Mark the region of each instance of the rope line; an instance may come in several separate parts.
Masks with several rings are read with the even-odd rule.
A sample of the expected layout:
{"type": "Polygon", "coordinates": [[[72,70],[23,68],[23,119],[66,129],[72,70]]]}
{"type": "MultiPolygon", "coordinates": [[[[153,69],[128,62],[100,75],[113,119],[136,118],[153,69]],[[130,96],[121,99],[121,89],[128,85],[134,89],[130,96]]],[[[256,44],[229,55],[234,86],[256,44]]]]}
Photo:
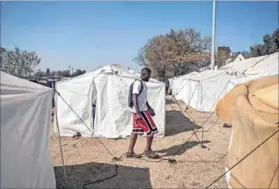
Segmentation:
{"type": "Polygon", "coordinates": [[[217,99],[217,100],[213,105],[210,110],[211,111],[213,111],[212,112],[206,120],[205,118],[205,120],[201,126],[202,128],[202,139],[203,141],[204,126],[206,122],[207,124],[207,122],[214,114],[216,112],[211,110],[213,109],[216,104],[218,100],[226,89],[229,83],[229,81],[228,81],[225,86],[222,90],[217,99]]]}
{"type": "MultiPolygon", "coordinates": [[[[220,93],[217,99],[217,100],[210,109],[210,113],[211,112],[215,105],[218,101],[218,100],[226,89],[226,88],[230,82],[231,81],[228,81],[220,93]]],[[[204,121],[200,126],[203,127],[207,122],[213,115],[215,112],[214,110],[204,121]]],[[[178,102],[175,97],[174,95],[173,98],[178,105],[180,109],[183,113],[184,115],[184,112],[182,108],[180,106],[178,102]]],[[[190,116],[187,112],[187,114],[191,119],[195,121],[192,116],[190,116]]],[[[197,88],[198,83],[196,86],[197,88]]],[[[194,95],[195,94],[191,95],[194,96],[194,95]]],[[[189,104],[191,102],[190,100],[189,104]]]]}
{"type": "Polygon", "coordinates": [[[140,160],[148,162],[157,163],[164,161],[168,161],[171,164],[175,164],[179,162],[182,163],[192,162],[209,163],[218,163],[226,156],[228,152],[224,153],[219,159],[214,161],[215,160],[211,161],[197,160],[177,160],[173,158],[187,143],[194,135],[194,133],[192,133],[188,138],[183,145],[176,150],[175,153],[168,158],[162,158],[158,160],[153,160],[141,159],[137,159],[140,160]]]}
{"type": "MultiPolygon", "coordinates": [[[[202,143],[203,141],[204,126],[210,118],[214,115],[215,111],[213,111],[204,121],[200,126],[202,130],[202,143]]],[[[173,98],[177,104],[180,109],[180,110],[183,114],[185,116],[184,112],[185,113],[187,113],[187,115],[194,121],[190,121],[194,123],[195,123],[195,121],[191,115],[184,111],[183,110],[180,106],[180,105],[174,96],[173,97],[173,98]]],[[[228,81],[220,93],[217,99],[218,100],[226,89],[228,85],[231,82],[229,81],[228,81]]],[[[212,110],[217,102],[218,101],[216,101],[211,108],[210,111],[212,111],[212,110]]],[[[200,141],[196,134],[197,133],[193,133],[196,135],[196,138],[198,139],[199,143],[200,141]]],[[[210,126],[210,128],[214,125],[216,124],[214,124],[210,126]]]]}
{"type": "Polygon", "coordinates": [[[209,127],[208,129],[203,132],[209,132],[212,127],[216,125],[216,124],[220,119],[218,116],[214,123],[210,126],[209,127]]]}
{"type": "Polygon", "coordinates": [[[57,113],[57,108],[56,110],[56,114],[55,112],[56,120],[56,124],[59,137],[58,136],[59,142],[61,157],[61,159],[63,167],[63,172],[66,184],[68,183],[68,180],[65,167],[64,157],[62,148],[62,144],[60,134],[60,130],[57,123],[58,122],[57,113]]]}
{"type": "Polygon", "coordinates": [[[111,179],[114,177],[116,177],[118,174],[118,166],[119,165],[115,164],[115,171],[112,175],[107,177],[103,179],[101,179],[87,183],[83,185],[83,188],[86,189],[88,185],[90,185],[101,182],[111,179]]]}
{"type": "MultiPolygon", "coordinates": [[[[60,94],[60,93],[55,90],[55,91],[59,96],[75,114],[86,127],[90,130],[89,127],[82,119],[72,108],[65,100],[60,94]]],[[[113,158],[117,158],[115,156],[106,146],[98,137],[95,137],[103,146],[110,154],[113,158]]],[[[93,132],[92,132],[93,134],[92,135],[95,133],[93,132]]]]}
{"type": "MultiPolygon", "coordinates": [[[[197,129],[192,129],[193,133],[190,137],[190,138],[194,135],[195,135],[198,141],[198,142],[202,143],[202,147],[206,147],[204,146],[203,145],[203,138],[204,130],[204,126],[207,122],[213,115],[215,112],[215,111],[211,113],[200,126],[202,130],[201,133],[202,131],[202,141],[200,141],[199,137],[196,135],[197,131],[194,131],[197,129]]],[[[228,81],[220,93],[220,94],[217,99],[218,100],[221,96],[227,87],[230,82],[231,81],[228,81]]],[[[172,96],[175,101],[177,104],[180,110],[183,114],[185,117],[185,114],[183,113],[185,113],[176,99],[175,96],[172,96]]],[[[210,126],[206,132],[210,131],[211,128],[216,125],[219,119],[220,118],[217,118],[214,123],[210,126]]],[[[184,143],[184,145],[182,145],[172,157],[181,149],[182,149],[187,142],[189,139],[184,143]]],[[[195,89],[192,95],[193,98],[194,94],[194,93],[197,87],[200,83],[199,81],[198,84],[197,84],[195,89]]],[[[211,112],[213,108],[217,102],[216,100],[216,103],[214,103],[210,110],[211,112]]],[[[190,114],[187,113],[190,118],[195,121],[190,115],[190,114]]],[[[224,156],[225,157],[227,153],[225,153],[224,156]]],[[[190,100],[189,104],[191,102],[190,100]]],[[[192,98],[191,99],[192,101],[192,98]]]]}
{"type": "Polygon", "coordinates": [[[195,123],[195,121],[191,115],[184,111],[183,110],[177,100],[174,96],[172,96],[174,100],[178,106],[182,114],[183,114],[186,118],[185,113],[190,117],[191,120],[192,118],[191,122],[195,123]]]}
{"type": "Polygon", "coordinates": [[[270,57],[270,55],[267,55],[267,56],[257,61],[255,64],[248,68],[243,71],[243,74],[247,74],[245,73],[250,69],[254,67],[258,64],[265,60],[266,59],[270,57]]]}
{"type": "Polygon", "coordinates": [[[272,134],[266,139],[257,146],[242,158],[230,168],[224,173],[221,175],[210,184],[204,189],[206,189],[210,187],[215,183],[221,179],[224,175],[234,168],[239,164],[245,159],[248,157],[260,147],[264,144],[271,138],[276,134],[279,132],[279,128],[277,131],[272,134]]]}
{"type": "Polygon", "coordinates": [[[55,91],[58,95],[64,102],[71,110],[80,120],[87,128],[90,132],[91,130],[89,126],[88,128],[88,126],[80,117],[73,109],[66,101],[60,94],[56,89],[54,89],[55,91]]]}
{"type": "MultiPolygon", "coordinates": [[[[193,133],[192,134],[180,148],[176,150],[176,152],[170,157],[172,158],[162,158],[158,161],[150,161],[142,159],[140,159],[145,161],[152,162],[160,162],[165,160],[169,162],[170,163],[176,163],[178,162],[174,159],[172,159],[186,144],[192,137],[193,136],[195,135],[199,142],[201,142],[196,134],[196,129],[192,129],[193,133]]],[[[112,175],[106,178],[102,179],[87,183],[83,185],[83,188],[86,189],[87,186],[91,184],[102,182],[106,180],[108,180],[118,175],[118,165],[115,163],[115,173],[112,175]]],[[[72,111],[79,119],[88,129],[90,132],[91,130],[90,128],[83,120],[73,109],[61,95],[58,91],[55,90],[55,91],[58,95],[64,102],[72,111]]],[[[101,140],[97,137],[95,137],[99,142],[113,158],[112,160],[115,162],[115,161],[121,161],[121,159],[123,155],[120,157],[116,157],[101,140]]],[[[228,153],[226,153],[217,161],[178,161],[181,162],[218,162],[222,160],[226,155],[228,153]]],[[[173,96],[174,99],[181,111],[182,111],[182,109],[179,104],[175,97],[173,96]]],[[[201,125],[204,125],[210,118],[213,114],[212,115],[208,117],[208,119],[201,125]]],[[[94,133],[94,131],[93,130],[92,133],[92,137],[94,133]]],[[[196,86],[195,91],[197,87],[199,83],[196,86]]],[[[216,122],[212,125],[214,125],[218,122],[216,122]]],[[[193,94],[191,99],[192,101],[193,96],[193,94]]],[[[187,116],[191,117],[190,115],[187,116]]],[[[213,105],[212,109],[214,107],[213,105]]]]}
{"type": "Polygon", "coordinates": [[[213,76],[206,78],[202,80],[199,81],[204,81],[212,79],[222,75],[225,73],[226,76],[227,71],[223,71],[225,72],[222,72],[213,76]]]}
{"type": "MultiPolygon", "coordinates": [[[[201,126],[202,128],[203,126],[212,116],[215,112],[214,110],[209,116],[209,117],[205,119],[205,120],[201,126]]],[[[228,81],[225,86],[222,90],[220,94],[217,99],[218,99],[219,99],[225,90],[229,83],[228,81]]],[[[216,103],[214,103],[210,110],[211,112],[212,110],[217,102],[218,100],[216,102],[216,103]]]]}
{"type": "Polygon", "coordinates": [[[270,188],[275,176],[278,171],[279,165],[278,165],[274,172],[274,173],[270,182],[268,186],[268,189],[270,188]]]}
{"type": "MultiPolygon", "coordinates": [[[[202,89],[202,84],[200,81],[198,84],[199,86],[197,91],[197,95],[199,98],[200,94],[202,97],[201,93],[202,95],[201,87],[202,89]]],[[[201,101],[202,99],[199,100],[197,97],[196,103],[196,107],[198,110],[200,103],[201,105],[201,101]]],[[[189,103],[186,109],[187,110],[189,105],[190,105],[189,103]]]]}
{"type": "Polygon", "coordinates": [[[192,94],[191,98],[190,98],[187,106],[186,109],[188,109],[190,104],[192,100],[196,90],[200,84],[200,83],[199,81],[196,85],[196,86],[192,94]]]}
{"type": "Polygon", "coordinates": [[[179,88],[177,89],[177,91],[175,92],[174,96],[177,96],[178,93],[182,90],[184,85],[191,81],[187,79],[184,79],[182,82],[186,82],[186,83],[182,83],[179,88]],[[178,90],[178,89],[180,89],[178,90]],[[187,82],[186,81],[187,81],[187,82]]]}
{"type": "MultiPolygon", "coordinates": [[[[117,176],[118,172],[118,165],[116,163],[114,164],[115,166],[115,173],[112,175],[103,179],[98,180],[84,184],[83,187],[85,189],[86,189],[87,186],[93,184],[105,181],[106,180],[108,180],[116,176],[117,176]]],[[[54,89],[55,91],[58,95],[66,104],[80,120],[86,127],[90,130],[88,126],[82,119],[73,109],[60,94],[59,92],[54,89]]],[[[119,161],[122,159],[117,157],[107,148],[107,146],[97,137],[95,137],[99,142],[113,158],[111,159],[115,162],[115,161],[119,161]]],[[[92,132],[92,137],[94,133],[95,132],[92,132]]],[[[58,128],[58,125],[57,126],[58,128]]]]}
{"type": "MultiPolygon", "coordinates": [[[[203,139],[201,142],[200,140],[196,134],[197,133],[199,129],[193,129],[190,131],[194,132],[192,134],[180,148],[178,148],[174,154],[174,155],[171,156],[171,158],[165,159],[163,159],[155,162],[161,162],[162,160],[166,160],[170,161],[175,159],[172,159],[185,145],[192,137],[193,136],[195,135],[198,141],[198,142],[203,143],[203,139]]],[[[217,118],[213,124],[212,122],[212,124],[207,131],[209,131],[213,126],[217,124],[217,123],[220,118],[217,118]]],[[[178,102],[176,101],[174,101],[178,104],[178,108],[179,107],[181,111],[183,111],[178,102]]],[[[217,161],[218,162],[224,157],[225,157],[227,153],[225,153],[219,161],[217,161]]],[[[197,162],[210,162],[208,161],[194,161],[197,162]]],[[[202,135],[203,133],[205,131],[202,131],[202,135]]],[[[174,96],[173,98],[176,100],[174,96]]],[[[154,162],[153,160],[152,162],[154,162]]],[[[185,162],[187,162],[186,160],[185,162]]],[[[215,161],[213,161],[215,162],[217,162],[215,161]]]]}

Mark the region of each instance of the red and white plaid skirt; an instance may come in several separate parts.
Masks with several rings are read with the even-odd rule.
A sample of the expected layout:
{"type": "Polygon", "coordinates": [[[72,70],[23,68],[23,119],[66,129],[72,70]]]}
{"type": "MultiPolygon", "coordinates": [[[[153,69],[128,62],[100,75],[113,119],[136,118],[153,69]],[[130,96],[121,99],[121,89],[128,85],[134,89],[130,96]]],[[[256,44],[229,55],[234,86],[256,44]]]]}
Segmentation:
{"type": "Polygon", "coordinates": [[[137,134],[142,135],[145,133],[148,135],[154,134],[158,133],[158,130],[155,124],[149,111],[144,111],[146,112],[141,112],[141,115],[142,119],[137,119],[136,113],[133,113],[133,130],[132,132],[137,134]]]}

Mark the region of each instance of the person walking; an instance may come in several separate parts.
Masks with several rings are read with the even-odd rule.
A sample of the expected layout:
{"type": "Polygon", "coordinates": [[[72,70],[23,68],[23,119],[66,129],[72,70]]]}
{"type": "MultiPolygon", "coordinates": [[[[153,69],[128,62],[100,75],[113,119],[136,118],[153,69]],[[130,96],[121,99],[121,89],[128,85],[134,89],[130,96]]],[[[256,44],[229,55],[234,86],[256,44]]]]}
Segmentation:
{"type": "Polygon", "coordinates": [[[130,89],[131,97],[130,96],[132,105],[130,106],[132,110],[133,118],[133,129],[130,138],[130,143],[126,157],[131,157],[138,158],[142,157],[134,152],[134,147],[136,143],[138,135],[143,135],[145,132],[147,136],[146,143],[146,148],[143,154],[150,158],[159,158],[159,155],[155,153],[152,149],[152,144],[154,135],[159,132],[151,116],[156,116],[154,111],[149,104],[147,98],[147,89],[146,82],[148,82],[151,76],[151,70],[145,67],[141,71],[141,76],[140,80],[136,80],[132,85],[130,89]]]}

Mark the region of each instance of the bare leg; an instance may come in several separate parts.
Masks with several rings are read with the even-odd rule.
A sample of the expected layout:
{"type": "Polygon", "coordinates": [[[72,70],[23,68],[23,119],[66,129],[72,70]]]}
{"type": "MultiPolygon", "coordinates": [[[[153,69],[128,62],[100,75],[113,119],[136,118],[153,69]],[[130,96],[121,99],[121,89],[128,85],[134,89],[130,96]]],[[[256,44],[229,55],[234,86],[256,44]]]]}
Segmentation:
{"type": "Polygon", "coordinates": [[[134,151],[134,147],[136,143],[137,139],[137,137],[138,135],[134,133],[132,133],[130,137],[130,143],[129,147],[128,152],[133,153],[134,151]]]}
{"type": "Polygon", "coordinates": [[[147,136],[146,141],[147,141],[146,146],[146,151],[150,151],[153,149],[151,148],[154,136],[152,133],[150,136],[147,136]]]}
{"type": "Polygon", "coordinates": [[[147,136],[147,140],[145,152],[144,153],[147,157],[157,159],[155,158],[160,158],[160,156],[152,151],[152,143],[154,138],[154,134],[149,135],[151,136],[147,136]]]}

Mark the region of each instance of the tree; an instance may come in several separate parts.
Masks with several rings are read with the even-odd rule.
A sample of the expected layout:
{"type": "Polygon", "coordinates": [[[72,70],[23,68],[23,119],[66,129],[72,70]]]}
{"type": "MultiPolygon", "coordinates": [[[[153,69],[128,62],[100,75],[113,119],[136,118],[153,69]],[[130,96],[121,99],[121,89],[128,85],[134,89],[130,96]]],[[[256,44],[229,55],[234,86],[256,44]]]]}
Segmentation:
{"type": "Polygon", "coordinates": [[[5,67],[4,61],[5,62],[7,57],[6,53],[6,49],[1,47],[0,48],[0,65],[1,71],[5,71],[4,67],[5,67]]]}
{"type": "Polygon", "coordinates": [[[195,71],[201,67],[208,65],[210,62],[210,51],[211,41],[210,37],[201,37],[201,34],[194,29],[179,30],[181,31],[170,30],[170,32],[165,35],[156,36],[149,40],[144,47],[140,49],[137,56],[133,60],[140,65],[147,66],[151,68],[153,74],[152,76],[162,80],[167,76],[177,76],[185,74],[190,72],[195,71]]]}
{"type": "Polygon", "coordinates": [[[250,52],[246,51],[241,51],[243,52],[240,52],[243,56],[245,59],[251,58],[252,56],[250,52]]]}
{"type": "Polygon", "coordinates": [[[263,36],[263,44],[258,44],[250,47],[250,52],[253,57],[260,56],[262,56],[270,54],[277,52],[279,52],[279,29],[276,29],[272,34],[272,35],[267,34],[263,36]]]}
{"type": "Polygon", "coordinates": [[[48,67],[46,71],[46,76],[50,76],[50,69],[48,67]]]}
{"type": "Polygon", "coordinates": [[[254,57],[265,55],[264,54],[262,50],[262,45],[260,44],[252,46],[251,45],[250,50],[251,56],[254,57]]]}
{"type": "Polygon", "coordinates": [[[57,75],[56,74],[56,71],[51,71],[50,75],[53,76],[57,75]]]}
{"type": "Polygon", "coordinates": [[[274,45],[277,50],[276,52],[278,52],[279,46],[279,29],[277,29],[273,32],[272,37],[273,41],[274,40],[275,45],[274,45]]]}
{"type": "Polygon", "coordinates": [[[38,70],[34,75],[35,78],[40,78],[46,76],[45,72],[44,72],[40,69],[38,69],[38,70]]]}
{"type": "Polygon", "coordinates": [[[66,70],[62,71],[57,71],[57,75],[59,76],[66,77],[71,77],[70,71],[69,70],[66,70]]]}
{"type": "Polygon", "coordinates": [[[71,77],[75,77],[83,74],[87,72],[84,70],[83,71],[79,69],[75,69],[77,70],[71,74],[71,77]]]}
{"type": "Polygon", "coordinates": [[[40,69],[38,69],[38,71],[33,75],[37,78],[48,76],[56,76],[54,75],[65,77],[75,77],[83,74],[87,72],[84,70],[77,69],[74,73],[70,74],[70,73],[69,69],[60,71],[51,71],[49,70],[51,69],[47,68],[46,72],[44,72],[40,69]]]}
{"type": "Polygon", "coordinates": [[[5,48],[0,47],[0,54],[6,51],[5,48]]]}
{"type": "Polygon", "coordinates": [[[34,72],[34,68],[39,64],[41,59],[38,56],[35,52],[33,52],[23,51],[16,47],[14,51],[10,51],[6,50],[3,48],[1,48],[1,55],[0,53],[1,59],[1,70],[15,76],[24,78],[25,77],[30,77],[34,72]]]}

